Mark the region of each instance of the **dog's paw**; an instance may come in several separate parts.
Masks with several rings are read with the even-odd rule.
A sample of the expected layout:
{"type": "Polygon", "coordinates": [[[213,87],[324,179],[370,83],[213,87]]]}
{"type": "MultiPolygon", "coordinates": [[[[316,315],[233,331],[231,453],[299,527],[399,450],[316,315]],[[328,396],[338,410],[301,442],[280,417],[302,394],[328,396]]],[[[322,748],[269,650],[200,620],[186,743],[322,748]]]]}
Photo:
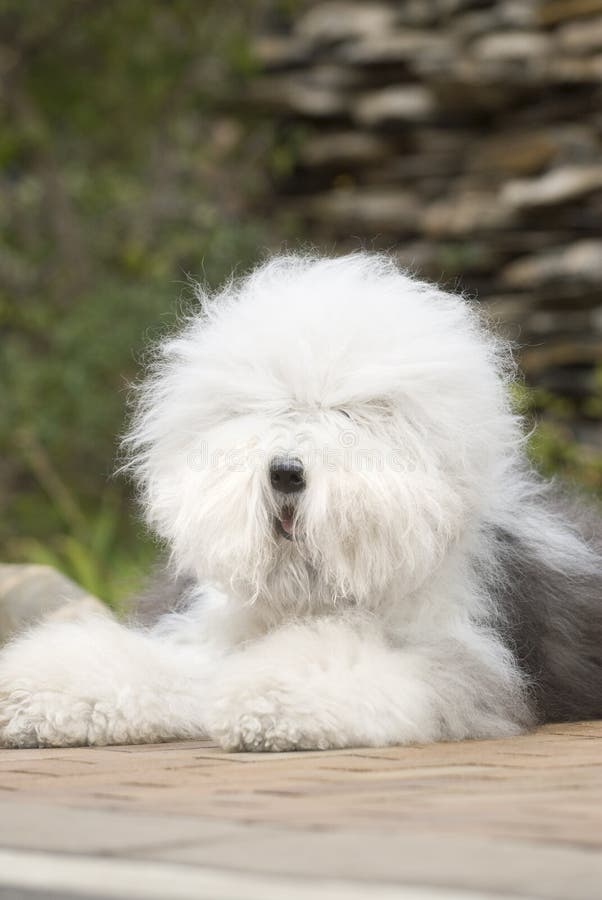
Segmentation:
{"type": "Polygon", "coordinates": [[[97,717],[90,704],[80,700],[76,702],[55,692],[32,687],[28,688],[6,689],[0,692],[0,746],[16,748],[59,746],[75,746],[90,743],[90,738],[94,730],[92,726],[97,717]]]}
{"type": "Polygon", "coordinates": [[[84,677],[82,656],[87,652],[73,624],[53,623],[33,629],[2,649],[0,653],[0,747],[14,747],[76,746],[92,743],[106,743],[107,727],[107,709],[89,688],[84,677]],[[73,643],[60,644],[59,639],[64,628],[74,637],[73,643]]]}
{"type": "Polygon", "coordinates": [[[254,702],[247,698],[238,701],[234,698],[221,700],[216,703],[209,717],[208,728],[210,736],[224,749],[231,751],[281,751],[298,749],[304,744],[303,737],[296,722],[287,718],[277,702],[265,696],[255,698],[254,702]]]}
{"type": "Polygon", "coordinates": [[[222,688],[211,704],[207,720],[207,730],[211,738],[227,751],[268,751],[319,750],[342,746],[342,735],[320,721],[319,713],[311,714],[303,700],[291,687],[280,684],[267,684],[264,679],[255,686],[242,676],[240,679],[230,679],[227,688],[222,688]]]}

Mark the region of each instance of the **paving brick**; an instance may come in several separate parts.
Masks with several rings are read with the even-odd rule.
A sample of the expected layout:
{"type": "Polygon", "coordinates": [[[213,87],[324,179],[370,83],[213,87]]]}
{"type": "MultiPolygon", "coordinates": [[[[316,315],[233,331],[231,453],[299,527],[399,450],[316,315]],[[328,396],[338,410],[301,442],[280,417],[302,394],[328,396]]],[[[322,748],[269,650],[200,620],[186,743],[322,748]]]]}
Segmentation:
{"type": "Polygon", "coordinates": [[[570,900],[600,900],[602,880],[602,722],[546,727],[533,734],[506,740],[441,744],[430,746],[284,754],[227,754],[205,741],[132,747],[0,751],[0,848],[61,854],[64,860],[75,854],[144,859],[150,864],[247,871],[257,876],[290,878],[302,894],[300,878],[344,878],[370,886],[365,896],[384,883],[427,888],[570,900]]]}

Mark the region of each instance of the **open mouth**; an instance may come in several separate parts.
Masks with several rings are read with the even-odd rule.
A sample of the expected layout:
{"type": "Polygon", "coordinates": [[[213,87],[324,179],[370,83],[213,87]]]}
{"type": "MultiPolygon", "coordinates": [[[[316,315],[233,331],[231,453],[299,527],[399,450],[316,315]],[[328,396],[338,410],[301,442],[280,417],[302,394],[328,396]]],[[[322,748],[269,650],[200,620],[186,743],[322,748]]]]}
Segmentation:
{"type": "Polygon", "coordinates": [[[290,507],[283,507],[279,514],[275,518],[275,527],[279,535],[290,541],[294,540],[294,510],[290,507]]]}

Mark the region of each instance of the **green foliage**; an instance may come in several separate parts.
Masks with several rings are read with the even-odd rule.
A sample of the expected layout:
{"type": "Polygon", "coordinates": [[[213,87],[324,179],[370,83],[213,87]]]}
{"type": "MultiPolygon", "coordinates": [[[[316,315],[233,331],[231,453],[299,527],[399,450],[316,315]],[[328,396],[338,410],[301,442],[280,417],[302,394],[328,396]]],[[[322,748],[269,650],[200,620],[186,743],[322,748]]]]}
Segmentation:
{"type": "Polygon", "coordinates": [[[246,39],[258,4],[186,0],[52,0],[0,0],[0,324],[3,336],[0,352],[3,406],[0,421],[0,497],[0,557],[19,560],[51,560],[94,592],[115,604],[133,572],[147,563],[152,547],[141,541],[125,484],[112,480],[118,434],[123,430],[127,385],[138,377],[142,348],[173,324],[183,300],[189,302],[189,273],[215,284],[235,265],[245,265],[261,254],[269,236],[259,217],[249,215],[270,143],[260,127],[249,128],[240,110],[228,111],[255,67],[246,39]]]}
{"type": "Polygon", "coordinates": [[[122,607],[125,599],[136,591],[148,576],[155,554],[155,548],[148,537],[134,534],[131,529],[122,529],[122,517],[129,514],[124,510],[122,499],[116,491],[107,489],[100,499],[99,509],[73,527],[68,525],[43,539],[32,537],[14,538],[7,543],[8,552],[14,559],[23,559],[33,563],[50,565],[62,571],[92,594],[102,598],[113,608],[119,611],[122,607]]]}
{"type": "MultiPolygon", "coordinates": [[[[532,425],[528,449],[531,460],[542,473],[549,477],[559,475],[563,480],[596,495],[602,500],[602,456],[597,448],[575,439],[574,428],[574,411],[568,401],[541,389],[529,389],[523,386],[517,386],[515,395],[516,407],[532,425]]],[[[602,378],[599,371],[596,380],[597,390],[590,400],[592,416],[602,402],[602,378]]]]}

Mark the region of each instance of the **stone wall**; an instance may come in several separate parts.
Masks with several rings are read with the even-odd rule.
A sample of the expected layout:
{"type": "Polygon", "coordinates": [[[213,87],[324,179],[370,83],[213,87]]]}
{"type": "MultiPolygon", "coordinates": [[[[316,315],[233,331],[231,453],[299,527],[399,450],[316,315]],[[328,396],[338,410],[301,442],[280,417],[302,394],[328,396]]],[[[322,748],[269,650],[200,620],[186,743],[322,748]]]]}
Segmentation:
{"type": "Polygon", "coordinates": [[[278,204],[290,208],[317,242],[343,250],[363,245],[393,249],[415,272],[478,296],[523,346],[521,361],[530,381],[569,398],[580,419],[580,437],[600,441],[599,414],[592,400],[602,351],[602,0],[408,0],[398,3],[325,1],[301,5],[290,24],[266,29],[255,44],[263,72],[253,86],[251,101],[263,115],[275,117],[283,143],[294,163],[274,187],[278,204]]]}

